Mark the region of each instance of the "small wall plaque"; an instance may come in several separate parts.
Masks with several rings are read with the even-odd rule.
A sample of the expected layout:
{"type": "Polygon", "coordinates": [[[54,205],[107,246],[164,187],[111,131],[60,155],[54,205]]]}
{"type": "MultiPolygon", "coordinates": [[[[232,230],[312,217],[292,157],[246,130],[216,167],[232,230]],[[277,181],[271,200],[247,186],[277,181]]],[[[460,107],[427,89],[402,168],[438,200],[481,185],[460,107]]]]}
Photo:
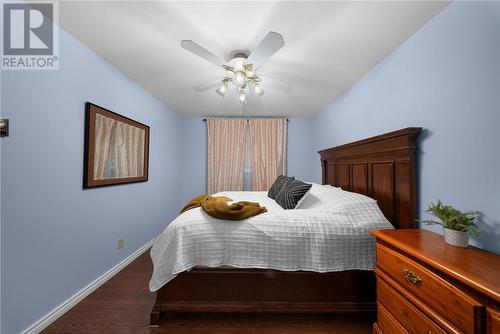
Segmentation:
{"type": "Polygon", "coordinates": [[[7,137],[9,136],[9,119],[6,119],[0,118],[0,138],[7,137]]]}

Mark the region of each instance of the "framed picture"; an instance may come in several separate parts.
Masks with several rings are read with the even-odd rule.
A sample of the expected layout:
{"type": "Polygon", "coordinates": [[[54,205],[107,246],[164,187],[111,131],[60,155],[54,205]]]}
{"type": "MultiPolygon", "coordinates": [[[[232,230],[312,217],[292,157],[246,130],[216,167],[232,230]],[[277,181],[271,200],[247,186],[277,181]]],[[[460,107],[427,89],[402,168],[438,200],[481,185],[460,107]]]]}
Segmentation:
{"type": "Polygon", "coordinates": [[[85,124],[84,174],[83,187],[87,188],[113,185],[136,182],[144,182],[148,180],[149,142],[149,127],[133,120],[91,103],[87,102],[85,106],[86,117],[85,124]]]}

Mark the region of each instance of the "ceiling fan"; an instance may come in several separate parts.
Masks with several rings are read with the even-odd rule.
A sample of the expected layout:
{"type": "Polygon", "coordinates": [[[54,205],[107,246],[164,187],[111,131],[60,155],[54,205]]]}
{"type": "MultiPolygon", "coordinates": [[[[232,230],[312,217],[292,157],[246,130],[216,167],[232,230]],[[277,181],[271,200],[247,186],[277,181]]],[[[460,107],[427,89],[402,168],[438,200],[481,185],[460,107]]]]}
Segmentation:
{"type": "Polygon", "coordinates": [[[284,81],[258,74],[256,72],[271,56],[284,46],[284,38],[278,33],[270,31],[259,44],[254,51],[250,53],[243,51],[233,51],[230,60],[226,61],[191,40],[182,40],[180,43],[183,48],[216,65],[221,67],[227,72],[226,76],[194,87],[195,91],[204,91],[219,86],[216,91],[219,95],[224,96],[228,89],[230,84],[233,84],[237,90],[241,104],[247,101],[246,94],[251,88],[256,95],[261,95],[265,92],[261,86],[262,78],[268,83],[282,90],[289,91],[293,86],[289,83],[284,81]]]}

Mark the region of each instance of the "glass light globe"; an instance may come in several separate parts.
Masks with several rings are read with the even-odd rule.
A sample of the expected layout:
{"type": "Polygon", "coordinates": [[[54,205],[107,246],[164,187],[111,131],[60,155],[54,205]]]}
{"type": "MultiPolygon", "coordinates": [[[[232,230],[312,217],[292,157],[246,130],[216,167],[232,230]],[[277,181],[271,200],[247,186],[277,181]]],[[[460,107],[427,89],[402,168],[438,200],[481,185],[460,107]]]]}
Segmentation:
{"type": "Polygon", "coordinates": [[[227,89],[226,85],[223,85],[219,87],[216,91],[219,95],[224,96],[227,90],[227,89]]]}
{"type": "Polygon", "coordinates": [[[237,72],[234,77],[232,81],[237,87],[241,87],[245,82],[245,75],[241,72],[237,72]]]}
{"type": "Polygon", "coordinates": [[[246,100],[246,98],[245,93],[240,93],[239,100],[240,98],[240,103],[244,103],[246,100]]]}
{"type": "Polygon", "coordinates": [[[261,86],[257,84],[256,84],[254,88],[254,91],[256,95],[262,95],[264,92],[261,86]]]}

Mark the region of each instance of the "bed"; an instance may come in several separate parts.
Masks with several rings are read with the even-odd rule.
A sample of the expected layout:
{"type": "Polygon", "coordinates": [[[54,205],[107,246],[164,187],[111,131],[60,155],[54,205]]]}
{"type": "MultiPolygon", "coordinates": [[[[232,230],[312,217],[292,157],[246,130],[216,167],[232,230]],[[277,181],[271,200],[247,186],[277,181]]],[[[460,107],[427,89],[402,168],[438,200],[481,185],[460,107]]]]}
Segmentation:
{"type": "Polygon", "coordinates": [[[313,186],[317,195],[324,191],[334,198],[335,210],[306,210],[316,205],[310,200],[305,209],[283,210],[261,192],[234,192],[221,194],[237,200],[257,200],[267,207],[269,212],[242,222],[228,222],[212,221],[199,209],[188,210],[181,218],[174,220],[158,238],[151,252],[155,268],[149,287],[158,294],[150,318],[150,326],[159,326],[168,312],[369,312],[375,311],[375,289],[373,240],[366,231],[371,228],[413,228],[416,216],[416,141],[421,128],[407,128],[321,151],[322,185],[313,186]],[[349,203],[357,201],[368,207],[375,206],[368,211],[351,209],[349,203]],[[304,235],[313,235],[312,239],[304,238],[304,235]]]}

